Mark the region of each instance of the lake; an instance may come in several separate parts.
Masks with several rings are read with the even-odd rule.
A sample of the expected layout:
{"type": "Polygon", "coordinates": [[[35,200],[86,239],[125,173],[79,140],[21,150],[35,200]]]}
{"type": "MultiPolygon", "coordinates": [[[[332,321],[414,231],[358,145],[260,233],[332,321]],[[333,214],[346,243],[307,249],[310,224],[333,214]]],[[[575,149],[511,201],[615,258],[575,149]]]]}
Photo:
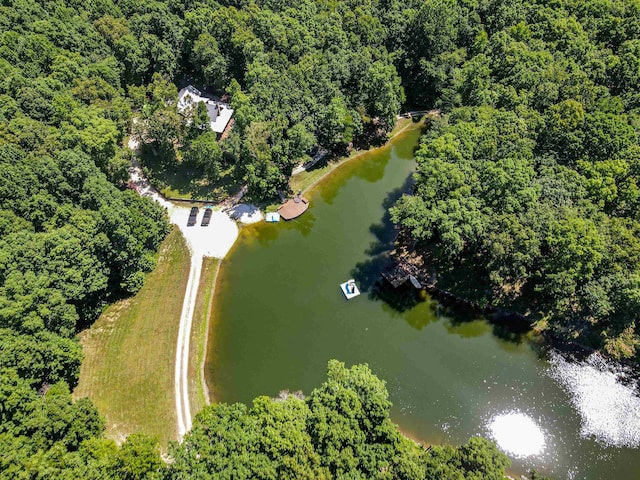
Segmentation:
{"type": "Polygon", "coordinates": [[[495,438],[512,459],[511,473],[520,474],[529,466],[556,478],[623,479],[640,478],[640,405],[636,388],[625,370],[595,357],[571,362],[555,352],[546,351],[527,339],[509,341],[494,333],[494,327],[481,318],[464,318],[445,311],[425,295],[417,301],[411,290],[394,296],[388,287],[377,294],[373,284],[379,278],[380,256],[389,249],[394,233],[385,210],[409,187],[419,131],[409,131],[386,147],[361,156],[338,168],[308,194],[310,209],[297,220],[243,228],[237,244],[223,263],[218,278],[206,369],[208,385],[216,402],[249,402],[258,395],[277,396],[281,389],[310,391],[325,381],[327,361],[333,357],[348,364],[367,363],[376,375],[385,380],[393,406],[391,417],[407,435],[426,443],[462,443],[476,433],[495,438]],[[338,284],[355,277],[363,294],[347,302],[338,284]]]}

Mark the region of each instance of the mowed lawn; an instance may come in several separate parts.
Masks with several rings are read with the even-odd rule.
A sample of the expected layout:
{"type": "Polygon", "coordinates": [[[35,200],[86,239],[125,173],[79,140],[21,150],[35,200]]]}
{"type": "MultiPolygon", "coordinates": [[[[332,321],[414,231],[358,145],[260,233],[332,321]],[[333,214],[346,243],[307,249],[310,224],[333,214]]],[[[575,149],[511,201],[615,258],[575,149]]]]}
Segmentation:
{"type": "Polygon", "coordinates": [[[184,239],[175,226],[160,246],[156,270],[149,274],[142,289],[133,297],[110,306],[91,327],[80,334],[85,356],[81,368],[79,384],[74,392],[74,399],[89,397],[106,420],[107,436],[122,442],[129,433],[139,432],[155,436],[165,447],[168,441],[177,439],[176,410],[174,396],[174,370],[177,338],[182,305],[190,268],[190,255],[184,239]]]}
{"type": "Polygon", "coordinates": [[[220,263],[219,259],[204,257],[203,263],[192,325],[190,340],[190,351],[188,371],[189,379],[189,389],[190,405],[192,416],[196,414],[209,403],[209,394],[202,369],[207,351],[206,342],[207,344],[209,326],[211,317],[216,279],[220,263]]]}

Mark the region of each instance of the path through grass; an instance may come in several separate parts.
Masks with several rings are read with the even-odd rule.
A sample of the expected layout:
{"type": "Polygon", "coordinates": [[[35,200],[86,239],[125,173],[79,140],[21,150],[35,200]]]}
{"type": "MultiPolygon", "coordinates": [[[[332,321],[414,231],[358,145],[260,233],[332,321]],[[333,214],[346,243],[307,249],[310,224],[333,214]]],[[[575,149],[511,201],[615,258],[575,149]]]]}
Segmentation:
{"type": "Polygon", "coordinates": [[[75,398],[89,397],[106,419],[107,435],[121,442],[130,433],[139,432],[155,436],[165,447],[168,441],[177,438],[176,411],[174,396],[174,367],[178,330],[183,300],[190,267],[190,255],[184,239],[176,227],[167,237],[160,247],[157,267],[146,279],[144,286],[136,296],[110,306],[92,326],[79,335],[86,355],[81,368],[79,384],[74,393],[75,398]]]}

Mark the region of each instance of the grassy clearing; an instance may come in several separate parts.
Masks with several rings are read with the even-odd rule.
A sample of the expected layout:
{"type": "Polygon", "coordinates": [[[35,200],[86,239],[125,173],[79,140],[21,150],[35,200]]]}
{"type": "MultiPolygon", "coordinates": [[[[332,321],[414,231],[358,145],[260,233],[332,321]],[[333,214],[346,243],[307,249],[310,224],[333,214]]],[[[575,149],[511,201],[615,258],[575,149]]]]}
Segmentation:
{"type": "Polygon", "coordinates": [[[89,397],[106,419],[107,435],[121,442],[130,433],[139,432],[155,436],[164,447],[169,440],[177,439],[176,414],[174,395],[174,370],[177,338],[182,305],[190,268],[190,255],[184,239],[175,226],[160,247],[157,267],[146,279],[144,286],[136,296],[110,306],[92,326],[79,335],[86,356],[81,368],[79,384],[74,393],[75,398],[89,397]]]}
{"type": "MultiPolygon", "coordinates": [[[[382,147],[376,147],[368,150],[354,151],[348,156],[344,157],[324,163],[321,166],[315,167],[308,171],[304,171],[292,177],[289,184],[292,191],[297,192],[298,190],[307,191],[324,177],[341,165],[352,159],[356,158],[363,154],[382,147]]],[[[424,120],[417,122],[412,121],[412,119],[408,119],[402,118],[397,121],[394,129],[389,135],[389,140],[401,133],[417,128],[422,128],[424,125],[424,120]]]]}
{"type": "Polygon", "coordinates": [[[204,258],[194,314],[191,332],[188,374],[189,378],[189,394],[192,415],[196,414],[209,403],[209,396],[202,368],[206,357],[209,322],[212,310],[216,280],[221,260],[212,258],[204,258]]]}
{"type": "Polygon", "coordinates": [[[219,181],[210,182],[206,177],[202,168],[185,163],[176,158],[163,158],[155,153],[148,145],[140,149],[140,158],[145,172],[153,184],[165,197],[183,199],[189,199],[221,201],[234,194],[240,189],[241,185],[234,176],[234,165],[229,165],[222,170],[219,181]]]}

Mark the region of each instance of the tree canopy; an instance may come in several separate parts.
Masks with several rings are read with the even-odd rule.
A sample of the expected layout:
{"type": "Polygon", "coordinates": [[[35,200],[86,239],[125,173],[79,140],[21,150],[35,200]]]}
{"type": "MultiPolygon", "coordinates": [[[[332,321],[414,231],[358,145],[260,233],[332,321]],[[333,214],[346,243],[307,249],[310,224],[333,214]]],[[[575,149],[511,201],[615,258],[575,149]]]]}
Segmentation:
{"type": "MultiPolygon", "coordinates": [[[[640,359],[638,323],[640,316],[640,260],[638,253],[640,199],[638,158],[640,125],[638,91],[629,68],[638,70],[635,54],[639,27],[637,2],[568,1],[552,3],[541,0],[532,2],[480,2],[474,5],[460,1],[426,2],[416,16],[416,34],[411,44],[426,56],[417,63],[407,63],[417,85],[407,91],[441,105],[446,113],[421,140],[414,195],[403,197],[392,210],[393,219],[416,243],[427,268],[436,273],[440,286],[485,305],[495,305],[527,314],[540,329],[599,348],[616,357],[640,359]],[[446,273],[461,268],[474,279],[474,284],[446,273]],[[451,14],[444,17],[431,11],[439,3],[451,14]]],[[[412,50],[403,53],[414,59],[412,50]]]]}
{"type": "Polygon", "coordinates": [[[293,393],[277,399],[262,397],[255,399],[251,408],[241,404],[219,404],[206,407],[195,419],[193,428],[180,445],[174,445],[171,453],[174,460],[169,469],[169,478],[220,479],[326,479],[330,478],[431,480],[442,479],[504,479],[504,470],[511,462],[490,441],[477,437],[471,438],[468,443],[457,448],[449,446],[433,446],[426,449],[403,436],[389,418],[390,403],[384,382],[377,378],[365,364],[348,368],[342,363],[334,360],[329,362],[327,380],[306,398],[293,393]]]}
{"type": "MultiPolygon", "coordinates": [[[[234,174],[248,183],[250,193],[259,199],[275,197],[278,190],[287,190],[288,179],[295,166],[309,159],[312,148],[318,145],[337,153],[344,153],[354,144],[364,144],[381,139],[392,129],[405,96],[393,55],[385,45],[390,32],[385,25],[387,12],[376,2],[333,2],[304,0],[292,2],[212,2],[178,5],[174,7],[182,43],[176,53],[179,72],[193,79],[198,85],[229,93],[235,124],[228,138],[222,142],[222,147],[233,160],[234,174]]],[[[183,147],[185,156],[192,155],[194,146],[171,125],[176,125],[176,102],[159,108],[153,121],[144,124],[147,141],[154,141],[162,147],[183,147]],[[163,128],[163,135],[154,127],[159,124],[163,128]]],[[[138,5],[129,12],[136,18],[143,15],[138,5]]],[[[193,113],[183,120],[191,123],[193,113]]],[[[167,22],[172,22],[171,15],[166,13],[167,22]]],[[[400,7],[394,4],[393,11],[398,12],[400,7]]]]}
{"type": "Polygon", "coordinates": [[[219,404],[202,412],[183,445],[173,448],[174,464],[165,465],[152,439],[133,434],[121,448],[102,437],[103,423],[89,401],[70,402],[69,391],[75,386],[83,353],[75,337],[113,299],[136,292],[154,265],[155,252],[168,227],[163,210],[126,188],[130,153],[121,146],[130,129],[158,155],[199,166],[213,182],[228,168],[258,197],[267,199],[286,187],[290,172],[319,146],[338,154],[385,139],[402,107],[439,107],[443,113],[420,142],[414,195],[403,197],[392,210],[392,217],[412,242],[441,286],[481,303],[514,309],[528,315],[540,329],[589,344],[620,358],[640,359],[640,186],[640,7],[636,0],[340,0],[101,1],[15,0],[0,5],[0,433],[0,476],[15,478],[179,478],[189,468],[200,475],[320,478],[500,478],[505,461],[492,444],[477,439],[460,448],[434,446],[425,452],[402,437],[389,419],[385,385],[363,367],[348,368],[331,362],[328,381],[303,400],[292,396],[279,403],[260,397],[251,407],[219,404]],[[177,87],[187,80],[229,96],[236,124],[222,141],[202,127],[206,119],[200,104],[186,118],[177,111],[177,87]]]}
{"type": "MultiPolygon", "coordinates": [[[[111,2],[82,6],[59,2],[7,2],[0,7],[0,192],[0,422],[1,478],[72,478],[72,473],[64,473],[68,460],[79,464],[90,442],[103,442],[104,423],[88,399],[71,402],[70,390],[76,385],[83,354],[75,333],[92,323],[104,307],[115,298],[136,293],[155,263],[155,251],[169,228],[165,213],[157,205],[125,188],[129,155],[120,147],[131,123],[131,104],[126,98],[123,80],[139,74],[122,67],[115,43],[131,34],[124,32],[126,22],[113,18],[119,9],[111,2]]],[[[124,47],[127,56],[136,53],[124,47]]]]}

